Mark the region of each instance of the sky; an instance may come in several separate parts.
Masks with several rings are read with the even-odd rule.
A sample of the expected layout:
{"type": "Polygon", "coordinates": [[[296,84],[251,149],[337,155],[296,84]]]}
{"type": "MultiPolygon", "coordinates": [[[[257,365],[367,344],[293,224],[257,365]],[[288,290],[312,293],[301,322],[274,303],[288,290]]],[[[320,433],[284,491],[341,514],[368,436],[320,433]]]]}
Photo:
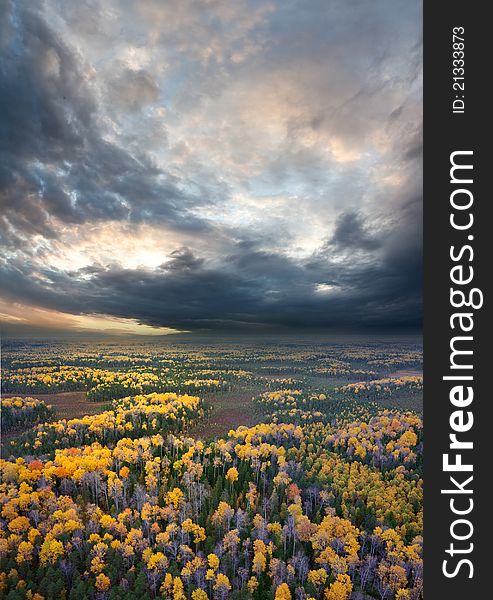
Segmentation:
{"type": "Polygon", "coordinates": [[[0,245],[0,318],[4,334],[56,330],[160,335],[173,332],[401,330],[421,328],[422,162],[422,2],[414,0],[199,0],[45,0],[41,2],[1,0],[3,17],[0,24],[0,245]]]}

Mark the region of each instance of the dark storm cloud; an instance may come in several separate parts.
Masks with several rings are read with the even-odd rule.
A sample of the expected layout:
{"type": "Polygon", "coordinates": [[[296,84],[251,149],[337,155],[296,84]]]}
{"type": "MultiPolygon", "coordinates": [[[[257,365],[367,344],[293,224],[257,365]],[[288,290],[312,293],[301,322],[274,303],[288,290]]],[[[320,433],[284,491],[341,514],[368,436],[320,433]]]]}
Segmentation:
{"type": "Polygon", "coordinates": [[[0,239],[7,253],[0,263],[0,299],[72,314],[101,314],[138,320],[145,325],[192,329],[419,327],[421,322],[421,58],[419,2],[394,0],[362,1],[272,2],[214,0],[205,8],[190,0],[71,3],[48,0],[41,5],[20,1],[7,2],[1,29],[0,106],[0,239]]]}
{"type": "Polygon", "coordinates": [[[360,214],[355,212],[348,212],[340,215],[337,220],[335,231],[329,243],[337,248],[360,249],[370,251],[380,247],[381,242],[373,232],[373,234],[367,230],[364,217],[360,214]]]}
{"type": "MultiPolygon", "coordinates": [[[[57,235],[54,217],[65,223],[81,223],[112,219],[139,222],[150,220],[164,222],[183,229],[206,227],[186,211],[199,200],[181,187],[181,181],[156,167],[144,153],[134,155],[101,136],[97,101],[93,95],[88,68],[33,9],[22,9],[23,3],[11,2],[2,30],[2,52],[5,56],[0,73],[1,80],[0,111],[0,197],[3,216],[0,233],[4,244],[17,246],[24,236],[39,233],[52,237],[57,235]]],[[[122,73],[114,85],[114,98],[133,109],[154,99],[159,89],[146,72],[122,73]]]]}
{"type": "Polygon", "coordinates": [[[393,255],[381,264],[354,264],[351,268],[318,257],[304,264],[277,255],[259,251],[242,252],[227,257],[220,269],[193,255],[189,249],[183,248],[173,253],[166,264],[153,271],[123,269],[116,267],[93,266],[70,274],[45,268],[36,278],[29,277],[29,266],[17,264],[0,270],[1,279],[10,283],[3,295],[27,304],[35,302],[44,308],[66,311],[68,305],[75,314],[98,313],[137,319],[144,324],[182,329],[231,329],[258,326],[335,328],[381,327],[417,327],[420,319],[419,264],[403,263],[393,255]],[[322,280],[330,283],[333,289],[329,294],[316,290],[322,280]]]}

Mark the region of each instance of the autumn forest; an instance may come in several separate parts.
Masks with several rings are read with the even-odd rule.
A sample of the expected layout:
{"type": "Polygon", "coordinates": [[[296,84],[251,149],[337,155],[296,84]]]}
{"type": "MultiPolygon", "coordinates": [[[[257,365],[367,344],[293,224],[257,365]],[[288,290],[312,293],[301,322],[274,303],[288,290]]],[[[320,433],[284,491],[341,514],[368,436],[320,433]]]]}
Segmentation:
{"type": "Polygon", "coordinates": [[[95,343],[12,343],[4,349],[2,383],[2,463],[0,545],[2,560],[0,592],[7,600],[81,599],[252,600],[370,600],[416,600],[422,597],[422,405],[421,348],[412,342],[346,343],[149,344],[95,343]]]}

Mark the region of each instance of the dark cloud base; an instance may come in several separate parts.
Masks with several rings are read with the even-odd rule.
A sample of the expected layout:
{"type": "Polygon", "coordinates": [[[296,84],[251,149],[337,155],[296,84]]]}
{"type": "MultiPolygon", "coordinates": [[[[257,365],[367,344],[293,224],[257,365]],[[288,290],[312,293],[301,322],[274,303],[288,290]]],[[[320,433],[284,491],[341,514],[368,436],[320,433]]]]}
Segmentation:
{"type": "Polygon", "coordinates": [[[192,255],[190,251],[184,249],[171,256],[169,261],[159,269],[151,271],[103,267],[94,267],[71,273],[45,269],[42,281],[29,278],[29,265],[11,264],[0,270],[2,280],[10,283],[3,294],[11,300],[77,314],[102,313],[120,317],[136,319],[143,324],[189,330],[224,330],[309,328],[313,329],[420,328],[420,291],[421,265],[415,254],[408,256],[391,255],[385,264],[355,266],[349,270],[346,264],[339,268],[322,254],[314,257],[306,264],[296,263],[278,255],[242,250],[228,257],[222,269],[214,269],[192,255]],[[333,296],[313,291],[320,280],[334,282],[333,296]]]}

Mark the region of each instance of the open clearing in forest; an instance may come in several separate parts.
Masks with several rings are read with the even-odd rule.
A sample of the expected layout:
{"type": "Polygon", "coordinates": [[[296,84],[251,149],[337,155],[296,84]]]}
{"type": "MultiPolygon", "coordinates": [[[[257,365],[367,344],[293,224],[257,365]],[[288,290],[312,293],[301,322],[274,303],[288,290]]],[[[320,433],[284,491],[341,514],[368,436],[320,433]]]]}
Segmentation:
{"type": "Polygon", "coordinates": [[[400,378],[410,376],[418,376],[422,377],[423,373],[422,370],[418,369],[400,369],[389,374],[388,377],[391,378],[395,379],[396,378],[400,378]]]}
{"type": "Polygon", "coordinates": [[[205,440],[226,436],[229,430],[238,428],[240,425],[251,426],[259,422],[261,418],[260,414],[255,410],[255,405],[252,398],[258,392],[254,389],[249,389],[245,390],[236,390],[215,396],[208,401],[210,411],[206,418],[199,422],[185,433],[186,435],[195,438],[205,440]]]}
{"type": "MultiPolygon", "coordinates": [[[[230,429],[235,429],[241,425],[250,426],[260,421],[260,415],[256,413],[252,397],[258,393],[257,389],[249,388],[224,393],[211,396],[208,400],[210,411],[204,420],[196,423],[185,435],[203,440],[226,436],[230,429]]],[[[44,401],[56,410],[56,419],[71,419],[99,413],[104,410],[106,403],[87,401],[86,392],[80,391],[78,392],[67,392],[52,394],[4,394],[3,397],[32,397],[44,401]]],[[[19,435],[21,430],[2,433],[2,446],[19,435]]],[[[21,431],[28,431],[28,427],[21,431]]]]}
{"type": "Polygon", "coordinates": [[[3,398],[18,397],[32,397],[44,401],[47,405],[51,405],[55,410],[57,419],[68,419],[82,417],[86,415],[92,415],[102,412],[107,402],[93,402],[88,400],[85,391],[75,391],[71,392],[63,392],[51,394],[38,394],[34,393],[28,394],[3,394],[3,398]]]}
{"type": "MultiPolygon", "coordinates": [[[[404,411],[412,410],[421,415],[423,411],[423,397],[422,393],[416,394],[411,394],[403,391],[381,401],[382,406],[390,409],[404,411]]],[[[378,398],[376,402],[379,402],[378,398]]]]}
{"type": "MultiPolygon", "coordinates": [[[[62,419],[80,418],[86,415],[93,415],[102,412],[107,404],[106,402],[93,402],[88,400],[85,391],[76,391],[72,392],[63,392],[51,394],[38,394],[34,393],[28,394],[21,394],[17,393],[2,394],[2,398],[21,397],[23,398],[28,397],[35,398],[43,401],[54,408],[56,415],[53,420],[62,419]]],[[[27,426],[26,428],[14,431],[2,432],[1,446],[3,447],[20,434],[31,429],[27,426]]]]}

